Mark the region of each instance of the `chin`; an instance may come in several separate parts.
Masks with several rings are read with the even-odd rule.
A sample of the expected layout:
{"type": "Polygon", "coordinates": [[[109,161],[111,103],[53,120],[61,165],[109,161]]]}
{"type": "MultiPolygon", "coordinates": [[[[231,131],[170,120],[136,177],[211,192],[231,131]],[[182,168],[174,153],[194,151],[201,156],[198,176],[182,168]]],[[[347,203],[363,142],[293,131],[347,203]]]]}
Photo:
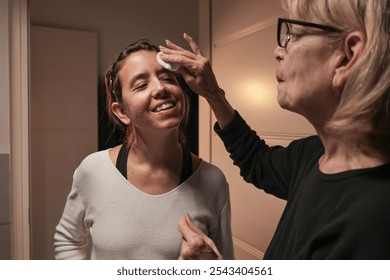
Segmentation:
{"type": "Polygon", "coordinates": [[[283,97],[285,96],[283,95],[279,93],[278,93],[277,97],[277,101],[280,107],[284,109],[286,109],[286,104],[287,106],[285,99],[283,97]]]}
{"type": "Polygon", "coordinates": [[[182,120],[176,119],[178,120],[173,119],[169,119],[171,120],[162,121],[158,126],[163,129],[167,129],[171,130],[172,129],[176,129],[180,127],[181,121],[182,120]]]}

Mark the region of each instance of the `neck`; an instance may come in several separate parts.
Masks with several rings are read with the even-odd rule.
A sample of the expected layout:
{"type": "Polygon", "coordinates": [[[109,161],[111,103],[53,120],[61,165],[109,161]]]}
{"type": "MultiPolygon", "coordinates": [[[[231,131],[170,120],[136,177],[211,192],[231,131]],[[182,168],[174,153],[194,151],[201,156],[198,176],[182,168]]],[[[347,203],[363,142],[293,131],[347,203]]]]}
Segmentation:
{"type": "Polygon", "coordinates": [[[325,150],[319,161],[320,170],[325,173],[337,173],[349,170],[369,168],[382,165],[390,161],[390,159],[386,157],[374,147],[370,146],[367,141],[357,138],[350,138],[343,136],[326,135],[325,133],[318,133],[321,139],[325,150]]]}
{"type": "Polygon", "coordinates": [[[168,166],[174,163],[181,162],[181,146],[178,140],[178,133],[167,133],[157,134],[153,133],[150,135],[140,134],[138,133],[133,143],[132,143],[130,151],[132,159],[141,163],[146,163],[152,166],[168,166]]]}
{"type": "Polygon", "coordinates": [[[182,155],[181,146],[178,140],[178,136],[176,132],[166,133],[158,133],[155,132],[148,135],[137,133],[134,141],[131,146],[127,163],[128,179],[132,184],[142,191],[149,194],[162,194],[171,190],[179,184],[180,180],[180,176],[182,169],[182,155]]]}

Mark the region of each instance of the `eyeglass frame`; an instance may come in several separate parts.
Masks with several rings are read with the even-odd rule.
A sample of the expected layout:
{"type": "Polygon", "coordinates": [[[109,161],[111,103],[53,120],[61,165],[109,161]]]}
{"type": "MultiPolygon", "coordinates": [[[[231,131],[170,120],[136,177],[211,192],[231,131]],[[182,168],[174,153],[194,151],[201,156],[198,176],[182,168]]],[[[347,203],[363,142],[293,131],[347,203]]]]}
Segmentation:
{"type": "Polygon", "coordinates": [[[277,40],[278,46],[282,48],[286,48],[291,38],[291,34],[290,29],[288,23],[309,27],[320,29],[330,32],[341,32],[341,30],[335,27],[326,25],[308,22],[298,20],[283,18],[278,18],[277,36],[277,40]],[[284,45],[281,42],[280,33],[282,28],[281,28],[283,23],[286,23],[287,31],[288,31],[284,45]]]}

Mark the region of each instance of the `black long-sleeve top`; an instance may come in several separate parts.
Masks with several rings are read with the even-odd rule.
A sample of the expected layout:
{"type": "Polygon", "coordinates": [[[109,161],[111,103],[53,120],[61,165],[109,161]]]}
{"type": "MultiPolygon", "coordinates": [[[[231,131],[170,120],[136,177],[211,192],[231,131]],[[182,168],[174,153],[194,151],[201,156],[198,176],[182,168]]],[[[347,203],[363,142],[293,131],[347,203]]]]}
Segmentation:
{"type": "Polygon", "coordinates": [[[221,130],[216,122],[214,129],[221,138],[235,165],[239,166],[241,176],[248,182],[270,194],[288,201],[271,242],[265,254],[264,259],[390,259],[390,163],[378,167],[347,171],[334,174],[324,174],[319,170],[318,161],[325,150],[319,137],[315,136],[293,141],[286,148],[279,146],[269,147],[246,123],[236,111],[236,117],[228,126],[221,130]]]}

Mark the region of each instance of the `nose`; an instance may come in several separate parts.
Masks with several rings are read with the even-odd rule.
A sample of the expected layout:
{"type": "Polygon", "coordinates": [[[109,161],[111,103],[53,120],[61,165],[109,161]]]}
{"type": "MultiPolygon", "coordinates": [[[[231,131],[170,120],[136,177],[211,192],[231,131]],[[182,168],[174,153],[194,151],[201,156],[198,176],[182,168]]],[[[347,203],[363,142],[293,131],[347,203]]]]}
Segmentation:
{"type": "Polygon", "coordinates": [[[277,45],[273,52],[273,54],[276,60],[279,62],[283,59],[285,49],[277,45]]]}
{"type": "Polygon", "coordinates": [[[160,98],[167,94],[166,88],[162,82],[157,78],[156,77],[153,84],[154,84],[151,95],[152,95],[153,98],[160,98]]]}

